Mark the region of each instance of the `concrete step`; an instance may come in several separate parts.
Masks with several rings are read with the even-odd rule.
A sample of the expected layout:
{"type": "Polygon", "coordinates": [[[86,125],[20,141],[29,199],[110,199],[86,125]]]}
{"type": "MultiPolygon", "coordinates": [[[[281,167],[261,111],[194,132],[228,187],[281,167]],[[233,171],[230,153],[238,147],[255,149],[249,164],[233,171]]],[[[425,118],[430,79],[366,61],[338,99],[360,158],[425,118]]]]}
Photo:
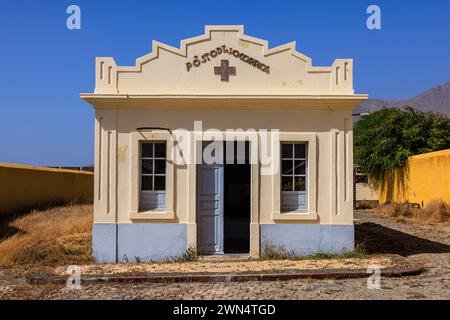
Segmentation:
{"type": "Polygon", "coordinates": [[[247,261],[252,259],[249,254],[217,254],[215,255],[201,255],[200,257],[201,261],[214,262],[232,262],[247,261]]]}

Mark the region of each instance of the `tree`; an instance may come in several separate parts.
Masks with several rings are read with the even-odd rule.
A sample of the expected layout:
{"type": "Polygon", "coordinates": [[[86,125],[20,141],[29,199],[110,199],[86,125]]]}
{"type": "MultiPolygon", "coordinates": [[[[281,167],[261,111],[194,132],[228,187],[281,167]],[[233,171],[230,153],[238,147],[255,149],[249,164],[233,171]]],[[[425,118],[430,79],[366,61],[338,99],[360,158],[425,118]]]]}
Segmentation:
{"type": "Polygon", "coordinates": [[[443,114],[417,111],[411,107],[406,107],[402,109],[396,108],[385,108],[366,116],[364,116],[355,124],[354,131],[354,149],[355,163],[360,167],[363,172],[376,179],[381,180],[386,171],[404,167],[408,158],[413,155],[446,149],[450,148],[450,119],[443,114]]]}

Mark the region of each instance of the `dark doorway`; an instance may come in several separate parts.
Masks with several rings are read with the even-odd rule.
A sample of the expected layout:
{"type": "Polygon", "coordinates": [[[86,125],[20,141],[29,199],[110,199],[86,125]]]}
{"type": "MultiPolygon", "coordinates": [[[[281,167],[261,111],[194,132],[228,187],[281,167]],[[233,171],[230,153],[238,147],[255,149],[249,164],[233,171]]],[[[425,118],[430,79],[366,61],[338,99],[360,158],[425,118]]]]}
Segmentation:
{"type": "Polygon", "coordinates": [[[249,253],[250,247],[250,192],[251,168],[249,158],[249,142],[226,142],[225,153],[226,160],[224,167],[224,253],[249,253]],[[234,148],[234,152],[230,152],[230,148],[234,148]],[[245,153],[237,151],[243,151],[245,147],[245,153]]]}

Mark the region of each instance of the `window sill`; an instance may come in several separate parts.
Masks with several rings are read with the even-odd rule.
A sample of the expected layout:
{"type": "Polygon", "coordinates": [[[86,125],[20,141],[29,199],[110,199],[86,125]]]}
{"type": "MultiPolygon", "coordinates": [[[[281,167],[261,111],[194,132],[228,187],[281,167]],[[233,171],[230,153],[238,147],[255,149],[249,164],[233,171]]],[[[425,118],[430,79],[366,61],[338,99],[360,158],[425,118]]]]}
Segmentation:
{"type": "Polygon", "coordinates": [[[152,211],[147,211],[131,212],[130,217],[133,220],[173,220],[175,219],[175,215],[173,211],[155,210],[150,210],[152,211]]]}
{"type": "Polygon", "coordinates": [[[306,213],[296,212],[288,212],[284,213],[273,213],[273,220],[290,221],[302,221],[309,220],[309,221],[318,219],[318,217],[317,213],[312,213],[304,212],[306,213]]]}

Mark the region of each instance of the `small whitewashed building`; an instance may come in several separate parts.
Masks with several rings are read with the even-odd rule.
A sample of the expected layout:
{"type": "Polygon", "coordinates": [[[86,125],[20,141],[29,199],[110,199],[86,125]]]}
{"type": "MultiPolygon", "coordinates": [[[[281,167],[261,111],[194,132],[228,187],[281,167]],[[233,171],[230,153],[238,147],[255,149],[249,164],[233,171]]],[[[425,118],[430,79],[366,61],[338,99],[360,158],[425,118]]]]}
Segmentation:
{"type": "Polygon", "coordinates": [[[245,35],[243,26],[207,26],[203,35],[183,40],[178,48],[154,41],[151,53],[137,59],[134,66],[119,66],[110,57],[96,58],[96,79],[94,92],[80,96],[95,108],[95,187],[93,241],[93,255],[98,262],[155,261],[181,256],[189,248],[195,248],[201,255],[236,253],[260,256],[268,249],[292,252],[300,256],[319,252],[336,253],[352,250],[354,245],[353,200],[352,109],[367,99],[367,95],[355,94],[353,88],[353,67],[351,59],[336,59],[330,67],[315,67],[310,58],[296,51],[295,41],[270,49],[267,41],[245,35]]]}

